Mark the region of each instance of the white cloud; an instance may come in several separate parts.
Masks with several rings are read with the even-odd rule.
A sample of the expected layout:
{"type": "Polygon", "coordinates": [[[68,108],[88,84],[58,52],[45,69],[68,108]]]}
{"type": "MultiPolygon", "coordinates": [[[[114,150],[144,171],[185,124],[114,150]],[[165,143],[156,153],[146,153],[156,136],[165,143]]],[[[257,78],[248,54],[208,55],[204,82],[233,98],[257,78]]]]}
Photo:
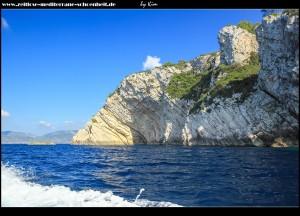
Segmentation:
{"type": "Polygon", "coordinates": [[[159,66],[161,66],[160,59],[159,57],[153,56],[148,55],[145,62],[143,62],[143,70],[149,70],[159,66]]]}
{"type": "Polygon", "coordinates": [[[53,125],[51,123],[44,121],[39,121],[39,126],[41,126],[49,128],[54,129],[53,125]]]}
{"type": "Polygon", "coordinates": [[[65,123],[63,124],[69,125],[73,125],[75,123],[72,121],[67,120],[63,122],[65,123]]]}
{"type": "Polygon", "coordinates": [[[9,26],[5,18],[1,17],[1,26],[4,28],[9,28],[9,26]]]}
{"type": "Polygon", "coordinates": [[[1,109],[1,117],[9,117],[10,115],[10,113],[1,109]]]}

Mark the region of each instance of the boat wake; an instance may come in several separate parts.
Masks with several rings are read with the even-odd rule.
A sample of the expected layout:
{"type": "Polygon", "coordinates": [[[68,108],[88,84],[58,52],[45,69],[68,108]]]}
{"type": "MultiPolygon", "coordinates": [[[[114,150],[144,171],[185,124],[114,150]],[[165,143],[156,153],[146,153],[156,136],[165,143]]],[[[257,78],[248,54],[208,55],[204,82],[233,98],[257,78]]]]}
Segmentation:
{"type": "Polygon", "coordinates": [[[45,186],[31,182],[28,175],[26,175],[27,171],[11,166],[1,164],[1,206],[4,207],[178,207],[180,206],[169,202],[157,202],[139,198],[144,189],[142,188],[136,198],[133,202],[128,201],[121,197],[115,195],[110,191],[105,193],[93,190],[86,190],[76,191],[72,190],[68,187],[57,185],[45,186]]]}

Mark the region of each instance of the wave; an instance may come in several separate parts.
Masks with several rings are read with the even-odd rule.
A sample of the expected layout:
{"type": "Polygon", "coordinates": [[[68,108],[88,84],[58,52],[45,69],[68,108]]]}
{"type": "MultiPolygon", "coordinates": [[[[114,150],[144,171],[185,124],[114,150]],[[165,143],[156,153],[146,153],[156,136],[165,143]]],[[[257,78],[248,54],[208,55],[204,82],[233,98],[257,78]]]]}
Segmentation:
{"type": "Polygon", "coordinates": [[[112,191],[103,192],[92,190],[86,190],[76,191],[72,190],[68,187],[57,185],[45,186],[28,181],[32,179],[32,174],[28,175],[28,171],[13,166],[3,165],[1,161],[1,207],[179,207],[181,206],[168,202],[161,202],[151,201],[144,199],[139,199],[139,197],[144,190],[145,189],[141,189],[134,202],[128,201],[121,197],[113,195],[112,191]]]}

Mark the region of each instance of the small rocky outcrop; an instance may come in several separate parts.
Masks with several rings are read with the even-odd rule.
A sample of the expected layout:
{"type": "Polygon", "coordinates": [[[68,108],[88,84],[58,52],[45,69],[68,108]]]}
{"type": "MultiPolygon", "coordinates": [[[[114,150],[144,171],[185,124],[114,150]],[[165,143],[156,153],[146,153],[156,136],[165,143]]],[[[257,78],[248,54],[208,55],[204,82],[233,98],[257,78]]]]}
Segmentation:
{"type": "Polygon", "coordinates": [[[208,54],[204,54],[196,58],[191,61],[191,65],[196,72],[200,72],[200,73],[217,68],[220,64],[220,52],[213,52],[215,53],[208,54]]]}
{"type": "Polygon", "coordinates": [[[218,34],[218,39],[220,46],[221,55],[220,58],[221,64],[230,65],[236,63],[244,63],[248,61],[252,52],[258,53],[258,44],[255,35],[251,33],[246,30],[233,25],[229,25],[221,29],[218,34]]]}

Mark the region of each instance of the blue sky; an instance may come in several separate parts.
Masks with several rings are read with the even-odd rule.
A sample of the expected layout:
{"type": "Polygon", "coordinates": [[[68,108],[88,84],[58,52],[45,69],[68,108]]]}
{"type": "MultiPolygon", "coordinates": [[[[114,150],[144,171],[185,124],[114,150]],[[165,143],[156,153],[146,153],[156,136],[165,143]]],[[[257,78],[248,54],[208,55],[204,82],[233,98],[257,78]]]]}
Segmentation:
{"type": "Polygon", "coordinates": [[[237,24],[244,19],[253,22],[261,22],[262,16],[260,10],[2,10],[1,27],[2,45],[1,82],[1,117],[2,131],[8,130],[38,134],[42,134],[59,130],[78,129],[83,128],[86,122],[104,105],[107,95],[112,92],[126,75],[143,70],[143,65],[148,55],[160,58],[160,62],[155,58],[148,62],[150,66],[156,63],[164,63],[168,61],[175,63],[182,59],[190,60],[202,54],[217,51],[219,47],[217,36],[218,31],[227,24],[237,24]]]}

